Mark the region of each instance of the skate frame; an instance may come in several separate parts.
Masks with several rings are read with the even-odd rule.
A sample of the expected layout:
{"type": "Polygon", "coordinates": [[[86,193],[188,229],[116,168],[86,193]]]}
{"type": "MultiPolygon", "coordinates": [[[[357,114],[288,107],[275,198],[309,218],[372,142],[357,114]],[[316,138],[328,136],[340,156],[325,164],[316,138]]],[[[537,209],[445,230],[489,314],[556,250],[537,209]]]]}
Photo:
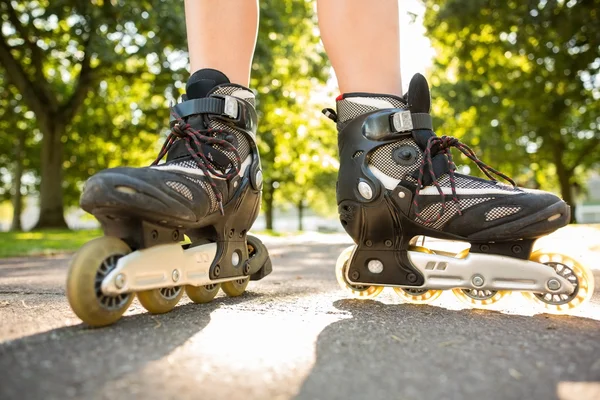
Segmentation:
{"type": "Polygon", "coordinates": [[[235,256],[231,263],[240,268],[240,276],[217,279],[210,279],[209,274],[210,268],[217,254],[217,243],[210,243],[184,249],[180,243],[158,245],[133,252],[119,259],[114,270],[107,275],[102,282],[101,287],[103,293],[111,296],[126,293],[184,285],[201,286],[236,280],[250,278],[243,275],[241,257],[237,256],[237,266],[235,256]]]}
{"type": "MultiPolygon", "coordinates": [[[[492,254],[470,253],[464,258],[458,258],[451,256],[425,253],[416,251],[408,251],[408,256],[412,265],[425,277],[426,286],[395,285],[389,284],[384,285],[408,288],[423,288],[441,290],[457,288],[470,289],[501,290],[526,291],[568,295],[574,292],[575,286],[569,281],[544,264],[507,256],[492,254]]],[[[351,284],[362,285],[381,285],[376,282],[357,282],[351,279],[349,272],[352,268],[347,268],[345,273],[347,282],[351,284]]],[[[356,252],[356,247],[350,258],[351,266],[356,252]]],[[[394,268],[397,266],[383,265],[383,268],[394,268]]]]}

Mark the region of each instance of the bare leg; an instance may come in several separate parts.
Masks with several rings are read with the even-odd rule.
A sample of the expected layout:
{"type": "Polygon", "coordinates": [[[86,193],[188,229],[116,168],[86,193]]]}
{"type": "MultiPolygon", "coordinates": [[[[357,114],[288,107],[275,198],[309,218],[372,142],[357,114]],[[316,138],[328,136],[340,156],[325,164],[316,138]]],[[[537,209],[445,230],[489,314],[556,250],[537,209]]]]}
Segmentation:
{"type": "Polygon", "coordinates": [[[227,75],[231,82],[248,86],[252,59],[256,41],[258,25],[258,0],[185,0],[186,25],[191,68],[192,73],[203,68],[212,68],[220,71],[227,75]]]}
{"type": "Polygon", "coordinates": [[[341,93],[358,92],[383,93],[401,95],[400,54],[398,0],[318,0],[317,4],[320,30],[322,39],[336,74],[341,93]]]}

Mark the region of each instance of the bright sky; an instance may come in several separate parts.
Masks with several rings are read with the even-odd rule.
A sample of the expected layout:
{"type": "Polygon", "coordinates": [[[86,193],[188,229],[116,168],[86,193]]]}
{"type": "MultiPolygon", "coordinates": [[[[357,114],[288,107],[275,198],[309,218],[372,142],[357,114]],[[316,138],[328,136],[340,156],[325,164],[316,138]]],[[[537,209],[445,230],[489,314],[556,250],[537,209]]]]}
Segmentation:
{"type": "Polygon", "coordinates": [[[429,40],[425,35],[425,29],[423,26],[423,15],[425,11],[424,5],[418,0],[405,0],[400,2],[400,12],[401,70],[403,86],[403,94],[407,89],[411,78],[415,73],[419,72],[424,74],[431,65],[435,52],[431,45],[429,40]],[[413,22],[410,14],[415,14],[416,18],[413,22]]]}

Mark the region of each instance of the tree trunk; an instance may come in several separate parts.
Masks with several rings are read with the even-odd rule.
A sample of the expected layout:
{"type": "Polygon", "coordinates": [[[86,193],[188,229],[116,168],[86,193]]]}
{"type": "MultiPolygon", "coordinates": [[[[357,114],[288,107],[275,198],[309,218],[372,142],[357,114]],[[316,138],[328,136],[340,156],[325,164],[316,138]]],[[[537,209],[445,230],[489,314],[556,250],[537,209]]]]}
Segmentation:
{"type": "Polygon", "coordinates": [[[570,181],[570,173],[563,163],[561,159],[557,159],[555,158],[555,162],[557,175],[560,187],[561,195],[563,199],[571,208],[571,223],[576,222],[575,217],[575,203],[572,188],[570,181]]]}
{"type": "Polygon", "coordinates": [[[272,182],[265,182],[263,190],[263,196],[265,208],[266,230],[273,230],[273,212],[274,214],[273,205],[273,197],[275,188],[273,187],[272,182]]]}
{"type": "Polygon", "coordinates": [[[62,179],[63,144],[60,140],[64,130],[63,125],[50,121],[48,125],[43,127],[43,131],[41,162],[40,208],[40,217],[34,229],[51,228],[67,228],[64,216],[62,179]]]}
{"type": "Polygon", "coordinates": [[[25,133],[20,133],[17,140],[17,145],[15,155],[15,169],[12,181],[13,183],[12,203],[13,207],[13,216],[10,231],[22,231],[21,216],[23,209],[23,202],[21,190],[21,184],[23,172],[23,162],[25,142],[25,133]]]}
{"type": "Polygon", "coordinates": [[[298,213],[298,231],[303,231],[303,217],[304,205],[304,201],[302,200],[300,200],[297,205],[298,213]]]}

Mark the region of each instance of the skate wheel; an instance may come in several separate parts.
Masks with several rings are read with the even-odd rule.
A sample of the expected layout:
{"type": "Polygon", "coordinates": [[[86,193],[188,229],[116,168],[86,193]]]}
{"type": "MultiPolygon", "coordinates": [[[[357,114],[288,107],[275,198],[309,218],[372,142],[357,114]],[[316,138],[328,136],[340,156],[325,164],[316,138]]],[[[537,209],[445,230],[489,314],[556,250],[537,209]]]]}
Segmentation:
{"type": "Polygon", "coordinates": [[[236,279],[238,280],[229,281],[221,283],[221,288],[228,296],[232,297],[236,297],[242,295],[247,287],[249,283],[249,278],[236,279]]]}
{"type": "MultiPolygon", "coordinates": [[[[510,291],[500,291],[481,289],[466,289],[456,288],[451,290],[459,301],[471,307],[484,309],[489,307],[501,300],[503,298],[511,293],[510,291]]],[[[462,259],[466,258],[470,251],[469,247],[458,253],[454,258],[462,259]]]]}
{"type": "Polygon", "coordinates": [[[544,293],[522,292],[522,295],[533,302],[544,307],[547,312],[557,314],[563,314],[568,312],[581,306],[590,300],[594,292],[594,277],[592,271],[587,267],[570,257],[563,254],[539,250],[530,255],[530,260],[536,262],[545,264],[554,269],[559,275],[572,282],[575,286],[575,290],[571,295],[544,293]]]}
{"type": "Polygon", "coordinates": [[[443,290],[424,289],[412,288],[404,288],[394,287],[395,292],[401,299],[403,301],[414,304],[428,304],[434,301],[442,295],[443,290]]]}
{"type": "Polygon", "coordinates": [[[115,296],[104,295],[101,290],[102,280],[116,267],[118,259],[132,251],[127,244],[115,237],[104,236],[93,240],[85,244],[73,257],[70,263],[67,279],[66,291],[68,302],[75,313],[82,321],[91,326],[98,327],[112,324],[119,320],[133,300],[133,294],[122,294],[115,296]]]}
{"type": "Polygon", "coordinates": [[[456,288],[451,291],[461,302],[472,307],[486,309],[499,301],[512,292],[504,290],[495,291],[497,290],[477,289],[466,289],[456,288]]]}
{"type": "Polygon", "coordinates": [[[338,258],[336,265],[336,276],[338,283],[342,289],[352,297],[363,299],[371,299],[376,297],[383,291],[384,287],[382,286],[365,286],[353,285],[347,282],[345,276],[348,266],[348,262],[354,248],[354,246],[350,246],[342,252],[338,258]]]}
{"type": "Polygon", "coordinates": [[[183,295],[183,290],[181,286],[174,287],[155,289],[138,292],[137,295],[138,299],[144,308],[149,312],[153,314],[162,314],[171,311],[179,301],[183,295]]]}
{"type": "Polygon", "coordinates": [[[185,288],[185,290],[187,295],[194,303],[201,304],[210,302],[217,294],[222,285],[218,284],[211,284],[213,285],[197,286],[199,287],[188,285],[185,288]]]}

